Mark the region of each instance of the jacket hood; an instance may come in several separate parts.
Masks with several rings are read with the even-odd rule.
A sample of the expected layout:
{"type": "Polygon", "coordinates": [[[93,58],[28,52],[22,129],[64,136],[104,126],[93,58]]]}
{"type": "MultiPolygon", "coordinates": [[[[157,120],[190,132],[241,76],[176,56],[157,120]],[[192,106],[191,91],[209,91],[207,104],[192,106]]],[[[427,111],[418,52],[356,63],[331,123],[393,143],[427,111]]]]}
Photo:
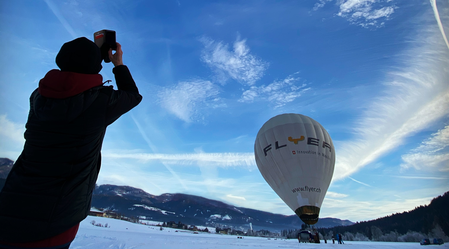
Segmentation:
{"type": "Polygon", "coordinates": [[[34,91],[30,98],[30,111],[34,113],[39,120],[53,122],[70,122],[83,113],[92,103],[96,98],[100,91],[91,91],[90,89],[102,88],[102,76],[98,74],[82,74],[70,72],[64,72],[57,70],[51,70],[46,75],[39,83],[39,88],[34,91]]]}
{"type": "Polygon", "coordinates": [[[65,72],[54,69],[46,74],[44,78],[40,80],[38,90],[41,95],[48,98],[64,99],[78,94],[83,92],[94,87],[102,85],[102,76],[98,74],[85,74],[70,72],[65,72]]]}

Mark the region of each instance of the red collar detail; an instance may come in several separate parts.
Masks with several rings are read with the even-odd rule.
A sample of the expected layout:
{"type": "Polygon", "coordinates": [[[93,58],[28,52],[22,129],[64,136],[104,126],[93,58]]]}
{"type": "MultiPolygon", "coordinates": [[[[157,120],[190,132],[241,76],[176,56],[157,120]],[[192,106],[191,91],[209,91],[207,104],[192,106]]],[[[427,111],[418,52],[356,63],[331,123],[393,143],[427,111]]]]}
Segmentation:
{"type": "Polygon", "coordinates": [[[45,97],[52,98],[61,99],[70,97],[74,96],[94,87],[102,85],[103,77],[99,74],[85,74],[70,72],[61,71],[56,69],[53,69],[48,72],[43,79],[40,80],[38,90],[41,95],[45,97]]]}

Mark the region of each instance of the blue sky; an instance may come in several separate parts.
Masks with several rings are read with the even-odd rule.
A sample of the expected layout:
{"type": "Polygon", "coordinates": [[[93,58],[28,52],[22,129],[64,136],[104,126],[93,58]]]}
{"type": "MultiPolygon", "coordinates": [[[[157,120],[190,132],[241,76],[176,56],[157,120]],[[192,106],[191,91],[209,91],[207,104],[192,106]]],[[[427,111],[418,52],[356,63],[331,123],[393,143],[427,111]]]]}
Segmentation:
{"type": "MultiPolygon", "coordinates": [[[[113,184],[134,186],[156,195],[164,193],[187,193],[223,201],[234,205],[289,215],[294,214],[271,189],[259,172],[255,163],[253,147],[257,132],[269,118],[282,113],[298,113],[309,116],[321,123],[331,135],[336,151],[336,164],[333,180],[323,203],[320,216],[362,221],[412,209],[449,190],[449,45],[445,38],[449,25],[449,1],[370,0],[244,1],[119,1],[33,1],[0,1],[0,45],[2,49],[0,83],[0,156],[15,160],[20,153],[24,142],[23,134],[29,108],[29,96],[47,71],[56,67],[55,57],[63,43],[82,36],[93,39],[93,32],[103,29],[117,30],[117,42],[122,43],[124,63],[129,67],[144,99],[141,104],[109,127],[103,146],[103,164],[97,184],[113,184]]],[[[104,63],[102,73],[104,80],[113,79],[112,66],[104,63]]]]}

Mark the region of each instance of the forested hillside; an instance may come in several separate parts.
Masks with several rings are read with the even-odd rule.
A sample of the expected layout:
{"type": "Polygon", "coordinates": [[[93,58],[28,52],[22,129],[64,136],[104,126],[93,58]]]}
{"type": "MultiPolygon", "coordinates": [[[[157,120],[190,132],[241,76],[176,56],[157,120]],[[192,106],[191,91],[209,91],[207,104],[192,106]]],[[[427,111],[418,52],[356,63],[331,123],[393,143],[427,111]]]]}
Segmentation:
{"type": "Polygon", "coordinates": [[[411,211],[399,213],[369,221],[363,222],[359,222],[350,226],[341,226],[325,229],[319,229],[320,233],[330,238],[334,234],[339,233],[345,235],[347,240],[364,240],[387,241],[418,241],[424,237],[440,237],[448,240],[449,230],[449,191],[440,196],[434,198],[429,205],[420,206],[411,211]]]}

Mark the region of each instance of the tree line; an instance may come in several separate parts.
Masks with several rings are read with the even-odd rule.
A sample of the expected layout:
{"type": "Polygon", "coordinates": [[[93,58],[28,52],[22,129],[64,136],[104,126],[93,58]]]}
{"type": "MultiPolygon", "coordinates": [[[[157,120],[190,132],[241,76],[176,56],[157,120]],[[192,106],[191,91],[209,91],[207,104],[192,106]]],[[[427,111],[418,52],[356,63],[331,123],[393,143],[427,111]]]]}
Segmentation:
{"type": "Polygon", "coordinates": [[[320,237],[328,239],[337,233],[341,233],[344,240],[357,240],[361,241],[365,240],[380,241],[417,242],[424,238],[441,238],[446,241],[449,241],[449,191],[440,196],[434,198],[429,205],[420,206],[411,211],[393,214],[388,216],[369,221],[359,222],[349,226],[341,226],[329,228],[319,228],[320,237]]]}

